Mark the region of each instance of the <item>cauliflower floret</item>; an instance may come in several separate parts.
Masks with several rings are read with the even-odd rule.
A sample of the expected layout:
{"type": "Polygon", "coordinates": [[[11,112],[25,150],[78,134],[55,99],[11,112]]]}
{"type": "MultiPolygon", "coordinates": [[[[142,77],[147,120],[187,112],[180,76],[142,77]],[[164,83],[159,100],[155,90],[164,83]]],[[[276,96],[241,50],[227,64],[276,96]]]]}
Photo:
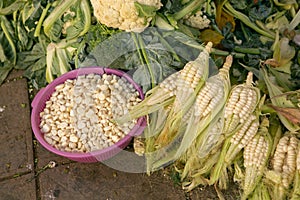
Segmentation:
{"type": "Polygon", "coordinates": [[[145,28],[149,26],[149,23],[152,19],[152,17],[140,17],[138,12],[135,6],[135,2],[145,5],[154,7],[158,10],[162,5],[160,0],[91,0],[91,3],[94,9],[94,14],[96,18],[100,21],[100,23],[104,24],[109,27],[118,28],[130,32],[142,32],[145,28]]]}
{"type": "Polygon", "coordinates": [[[184,23],[192,27],[200,29],[203,29],[208,27],[210,23],[210,21],[207,17],[207,16],[203,14],[203,12],[199,10],[199,11],[196,12],[196,13],[192,15],[188,15],[184,17],[184,23]]]}

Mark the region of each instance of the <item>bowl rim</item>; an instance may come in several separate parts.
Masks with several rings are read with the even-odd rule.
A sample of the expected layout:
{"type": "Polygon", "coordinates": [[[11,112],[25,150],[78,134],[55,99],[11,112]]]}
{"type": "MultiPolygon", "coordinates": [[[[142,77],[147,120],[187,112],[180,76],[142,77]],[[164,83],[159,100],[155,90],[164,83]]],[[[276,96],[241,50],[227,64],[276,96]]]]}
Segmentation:
{"type": "Polygon", "coordinates": [[[121,146],[125,144],[129,140],[136,135],[141,134],[144,129],[146,125],[146,118],[142,117],[138,118],[137,122],[128,134],[127,134],[117,142],[110,146],[105,148],[84,153],[80,152],[69,152],[60,150],[54,147],[45,141],[43,137],[43,134],[40,130],[39,125],[36,119],[36,114],[40,119],[39,112],[36,106],[41,98],[42,97],[47,94],[48,91],[59,84],[63,83],[69,79],[76,79],[80,75],[85,75],[93,73],[101,75],[106,73],[107,74],[112,74],[116,75],[120,77],[124,77],[127,81],[133,85],[135,89],[139,92],[139,97],[144,100],[144,95],[141,88],[126,72],[116,69],[109,68],[105,67],[95,66],[89,66],[87,67],[83,67],[72,70],[60,76],[47,85],[46,87],[41,89],[36,95],[33,100],[31,105],[32,109],[31,116],[31,123],[32,129],[36,138],[42,145],[44,147],[48,150],[58,155],[70,158],[82,158],[90,156],[94,156],[108,153],[117,149],[122,150],[121,146]]]}

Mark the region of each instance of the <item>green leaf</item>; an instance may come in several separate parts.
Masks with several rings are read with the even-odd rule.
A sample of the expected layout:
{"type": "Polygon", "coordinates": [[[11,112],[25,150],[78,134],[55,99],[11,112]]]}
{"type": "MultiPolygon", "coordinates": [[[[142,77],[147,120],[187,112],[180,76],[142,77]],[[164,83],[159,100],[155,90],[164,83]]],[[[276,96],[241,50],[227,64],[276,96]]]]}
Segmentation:
{"type": "MultiPolygon", "coordinates": [[[[6,54],[5,56],[5,52],[1,43],[0,44],[0,60],[1,62],[5,62],[7,59],[6,54]]],[[[1,39],[1,35],[0,37],[1,39]]]]}
{"type": "MultiPolygon", "coordinates": [[[[280,39],[278,43],[277,41],[274,46],[274,51],[273,58],[279,63],[279,67],[282,67],[290,62],[294,57],[296,53],[295,48],[289,45],[289,39],[284,37],[280,39]]],[[[287,65],[286,68],[282,68],[281,72],[282,71],[283,71],[287,73],[290,73],[290,65],[287,65]]]]}
{"type": "Polygon", "coordinates": [[[283,72],[276,70],[279,68],[269,68],[270,72],[275,76],[276,80],[280,86],[284,88],[286,92],[287,91],[292,91],[294,89],[294,85],[293,84],[290,80],[291,78],[291,74],[289,73],[283,72]]]}
{"type": "Polygon", "coordinates": [[[62,29],[63,23],[61,20],[61,18],[63,14],[64,13],[69,10],[69,9],[73,4],[77,2],[78,1],[70,0],[63,0],[65,1],[60,1],[60,2],[51,12],[44,21],[43,24],[44,28],[44,32],[51,40],[56,41],[57,41],[58,38],[57,38],[60,34],[62,29]]]}
{"type": "Polygon", "coordinates": [[[23,7],[26,2],[26,0],[17,0],[8,6],[4,8],[1,8],[0,6],[0,15],[9,15],[23,7]]]}
{"type": "Polygon", "coordinates": [[[58,48],[56,50],[56,55],[58,60],[57,60],[58,62],[59,70],[58,74],[59,76],[69,71],[70,69],[71,71],[71,67],[69,63],[70,59],[70,55],[69,57],[68,53],[66,49],[62,49],[58,48]]]}
{"type": "MultiPolygon", "coordinates": [[[[283,93],[279,87],[271,81],[268,74],[266,69],[264,68],[261,69],[261,74],[267,86],[270,98],[273,105],[276,106],[284,108],[291,108],[295,107],[294,104],[283,95],[282,96],[283,93]]],[[[277,113],[282,123],[289,131],[294,132],[300,130],[300,127],[291,123],[289,120],[279,113],[277,113]]]]}
{"type": "Polygon", "coordinates": [[[11,70],[13,69],[14,65],[12,63],[6,62],[4,63],[4,67],[1,67],[0,65],[0,85],[1,85],[8,75],[11,70]]]}
{"type": "Polygon", "coordinates": [[[86,0],[82,0],[71,6],[70,10],[74,11],[76,13],[74,17],[74,15],[67,15],[63,17],[64,25],[64,29],[66,29],[66,33],[67,35],[66,39],[70,40],[71,39],[76,38],[85,34],[89,29],[91,25],[91,13],[90,9],[89,4],[86,0]]]}
{"type": "Polygon", "coordinates": [[[156,12],[158,9],[158,8],[154,6],[146,5],[140,3],[136,1],[135,3],[134,1],[134,4],[138,13],[138,16],[141,17],[146,17],[146,18],[155,16],[156,12]]]}
{"type": "Polygon", "coordinates": [[[16,63],[16,56],[17,58],[16,48],[13,39],[13,30],[10,23],[5,16],[1,16],[0,14],[0,26],[2,30],[0,33],[0,44],[1,44],[4,51],[7,59],[14,64],[16,63]]]}

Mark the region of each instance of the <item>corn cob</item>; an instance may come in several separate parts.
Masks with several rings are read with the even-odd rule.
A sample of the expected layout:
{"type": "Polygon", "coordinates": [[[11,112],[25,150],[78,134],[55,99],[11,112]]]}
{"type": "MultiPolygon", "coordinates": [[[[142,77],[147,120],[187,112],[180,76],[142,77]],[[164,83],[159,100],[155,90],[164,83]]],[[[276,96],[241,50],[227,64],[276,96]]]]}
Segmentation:
{"type": "Polygon", "coordinates": [[[277,145],[274,156],[273,161],[273,167],[274,171],[280,174],[282,178],[281,181],[282,186],[286,189],[288,189],[294,177],[296,169],[296,161],[298,144],[298,140],[295,136],[289,135],[290,136],[287,135],[282,137],[277,145]]]}
{"type": "Polygon", "coordinates": [[[186,104],[186,101],[193,92],[197,89],[199,90],[201,88],[208,76],[209,56],[210,51],[211,53],[212,44],[210,41],[206,46],[204,51],[202,51],[196,60],[188,62],[183,69],[182,69],[178,78],[176,94],[176,98],[174,104],[174,111],[176,112],[180,111],[183,105],[186,104]]]}
{"type": "Polygon", "coordinates": [[[209,54],[213,45],[210,41],[206,46],[204,50],[200,54],[196,60],[188,62],[185,66],[180,72],[177,82],[177,89],[175,95],[176,96],[170,113],[167,119],[166,124],[163,130],[158,137],[156,143],[157,148],[160,148],[168,144],[171,139],[175,136],[178,130],[181,123],[183,117],[188,111],[191,106],[192,106],[197,94],[201,88],[204,84],[208,76],[209,68],[209,54]]]}
{"type": "Polygon", "coordinates": [[[208,181],[206,176],[209,172],[211,168],[216,161],[218,157],[220,141],[223,141],[224,138],[220,139],[221,132],[222,134],[223,122],[222,117],[216,117],[216,118],[207,129],[207,134],[203,134],[198,137],[184,155],[186,155],[184,167],[181,173],[181,180],[187,179],[188,181],[183,182],[183,189],[189,191],[196,187],[200,184],[203,185],[207,185],[208,181]]]}
{"type": "Polygon", "coordinates": [[[258,131],[258,132],[252,140],[247,145],[244,150],[243,157],[244,157],[245,177],[243,185],[243,190],[244,190],[243,194],[242,199],[247,199],[249,195],[253,192],[255,188],[260,181],[266,168],[267,162],[272,149],[272,139],[268,131],[269,122],[267,118],[264,118],[258,131]]]}
{"type": "MultiPolygon", "coordinates": [[[[232,56],[228,56],[223,66],[220,70],[218,74],[209,78],[206,82],[214,83],[224,90],[224,94],[223,99],[220,100],[212,110],[209,106],[206,110],[211,110],[205,115],[194,115],[196,107],[194,104],[192,108],[193,110],[190,118],[187,122],[180,124],[180,120],[177,121],[178,125],[178,130],[174,132],[169,132],[170,129],[166,128],[166,125],[162,133],[158,137],[155,143],[160,147],[164,146],[164,148],[156,148],[159,149],[165,149],[164,156],[160,155],[160,159],[156,159],[157,161],[153,164],[154,168],[159,168],[181,157],[191,146],[200,133],[205,132],[206,128],[210,125],[212,121],[218,118],[217,116],[221,113],[223,109],[230,90],[229,70],[231,66],[232,62],[232,56]],[[167,141],[172,141],[169,143],[165,142],[167,141]]],[[[197,97],[202,95],[201,90],[197,97]]],[[[200,98],[206,101],[208,97],[204,98],[200,98]]],[[[211,102],[215,97],[207,101],[211,102]]],[[[205,85],[202,89],[206,87],[207,83],[205,85]]],[[[188,111],[184,112],[188,114],[188,111]]]]}
{"type": "Polygon", "coordinates": [[[254,137],[258,130],[260,124],[259,123],[259,117],[253,114],[252,114],[246,122],[230,137],[226,139],[222,147],[222,151],[219,159],[211,173],[210,184],[214,184],[215,183],[219,180],[221,175],[221,171],[227,168],[233,161],[237,155],[252,139],[254,137]]]}
{"type": "Polygon", "coordinates": [[[253,73],[249,71],[246,82],[243,84],[238,85],[232,88],[230,95],[225,107],[225,113],[224,117],[225,119],[225,123],[224,132],[226,133],[230,133],[237,129],[239,125],[243,124],[248,118],[251,113],[253,112],[257,105],[259,101],[260,97],[260,90],[252,85],[253,77],[253,73]]]}
{"type": "MultiPolygon", "coordinates": [[[[205,160],[210,160],[210,163],[212,163],[216,160],[213,161],[207,158],[207,156],[213,154],[212,150],[224,139],[219,137],[221,136],[224,122],[223,117],[223,109],[224,104],[229,92],[228,73],[230,67],[232,63],[232,58],[230,55],[226,60],[223,67],[218,75],[209,78],[205,85],[200,91],[197,96],[195,103],[188,113],[192,117],[189,121],[189,125],[186,132],[182,143],[188,143],[188,140],[192,141],[196,138],[193,146],[192,144],[188,151],[189,154],[193,154],[188,160],[186,165],[184,168],[182,175],[183,179],[187,174],[192,173],[188,171],[191,169],[190,165],[194,165],[201,160],[202,163],[205,160]],[[194,152],[190,152],[190,148],[195,149],[194,152]],[[190,135],[194,138],[189,138],[190,135]]],[[[190,176],[192,180],[194,180],[192,185],[186,188],[191,188],[200,184],[199,180],[202,180],[201,173],[198,172],[194,177],[190,176]]],[[[181,144],[181,149],[187,148],[182,145],[181,144]]],[[[176,154],[179,155],[180,151],[176,154]]]]}
{"type": "MultiPolygon", "coordinates": [[[[195,104],[192,106],[193,111],[192,115],[188,122],[188,124],[181,143],[177,151],[176,157],[180,157],[182,153],[186,151],[193,141],[199,136],[198,142],[200,144],[205,141],[205,139],[209,137],[210,133],[209,131],[205,131],[210,124],[216,124],[212,122],[220,117],[230,90],[229,70],[231,66],[233,60],[232,56],[228,56],[222,68],[220,69],[218,74],[209,78],[202,89],[201,89],[196,98],[195,104]],[[218,91],[218,95],[214,95],[216,90],[218,91]]],[[[216,134],[217,137],[214,139],[217,141],[220,134],[216,134]]]]}
{"type": "MultiPolygon", "coordinates": [[[[281,200],[286,199],[288,195],[290,195],[291,184],[295,176],[296,172],[296,163],[298,147],[299,140],[294,135],[289,133],[285,133],[285,134],[279,141],[276,147],[274,155],[271,163],[273,170],[267,171],[266,174],[266,180],[270,182],[269,187],[270,193],[273,199],[281,200]]],[[[294,195],[298,189],[295,188],[294,195]]]]}

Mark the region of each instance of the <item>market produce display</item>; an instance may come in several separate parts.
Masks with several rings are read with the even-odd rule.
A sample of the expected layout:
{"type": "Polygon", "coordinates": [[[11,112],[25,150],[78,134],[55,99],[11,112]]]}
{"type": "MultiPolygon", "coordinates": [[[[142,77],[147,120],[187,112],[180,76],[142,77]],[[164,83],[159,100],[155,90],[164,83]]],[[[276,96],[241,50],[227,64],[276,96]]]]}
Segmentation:
{"type": "MultiPolygon", "coordinates": [[[[133,144],[136,154],[145,157],[148,175],[167,166],[174,167],[184,189],[190,191],[200,186],[214,185],[221,200],[223,191],[227,189],[231,181],[237,182],[241,190],[239,199],[300,199],[300,21],[299,0],[284,1],[272,0],[263,1],[231,0],[218,1],[206,0],[121,0],[114,1],[102,0],[9,0],[0,2],[0,85],[12,69],[22,69],[32,88],[40,89],[61,75],[73,69],[88,66],[101,66],[120,69],[131,75],[136,83],[142,86],[146,98],[142,101],[136,100],[129,108],[128,112],[117,111],[109,126],[101,127],[121,126],[142,116],[147,116],[147,125],[142,136],[135,138],[133,144]]],[[[90,96],[86,99],[74,98],[77,82],[89,82],[82,85],[81,91],[93,86],[93,81],[102,81],[102,77],[80,77],[76,80],[72,80],[56,87],[57,91],[50,99],[41,115],[41,128],[47,141],[67,151],[90,151],[111,145],[119,139],[123,134],[108,134],[111,139],[103,138],[94,144],[84,145],[84,139],[91,139],[95,129],[107,115],[98,115],[103,95],[95,94],[96,109],[83,113],[90,121],[94,119],[95,125],[90,124],[82,118],[71,124],[72,108],[80,109],[81,104],[95,98],[90,96]],[[61,133],[70,128],[62,123],[49,128],[46,117],[51,111],[65,113],[66,123],[75,125],[73,132],[69,131],[68,140],[73,143],[66,144],[61,133]],[[81,130],[86,127],[93,127],[87,135],[76,135],[75,129],[81,130]],[[55,130],[57,134],[48,135],[51,130],[55,130]]],[[[100,84],[99,93],[106,85],[100,84]]]]}

